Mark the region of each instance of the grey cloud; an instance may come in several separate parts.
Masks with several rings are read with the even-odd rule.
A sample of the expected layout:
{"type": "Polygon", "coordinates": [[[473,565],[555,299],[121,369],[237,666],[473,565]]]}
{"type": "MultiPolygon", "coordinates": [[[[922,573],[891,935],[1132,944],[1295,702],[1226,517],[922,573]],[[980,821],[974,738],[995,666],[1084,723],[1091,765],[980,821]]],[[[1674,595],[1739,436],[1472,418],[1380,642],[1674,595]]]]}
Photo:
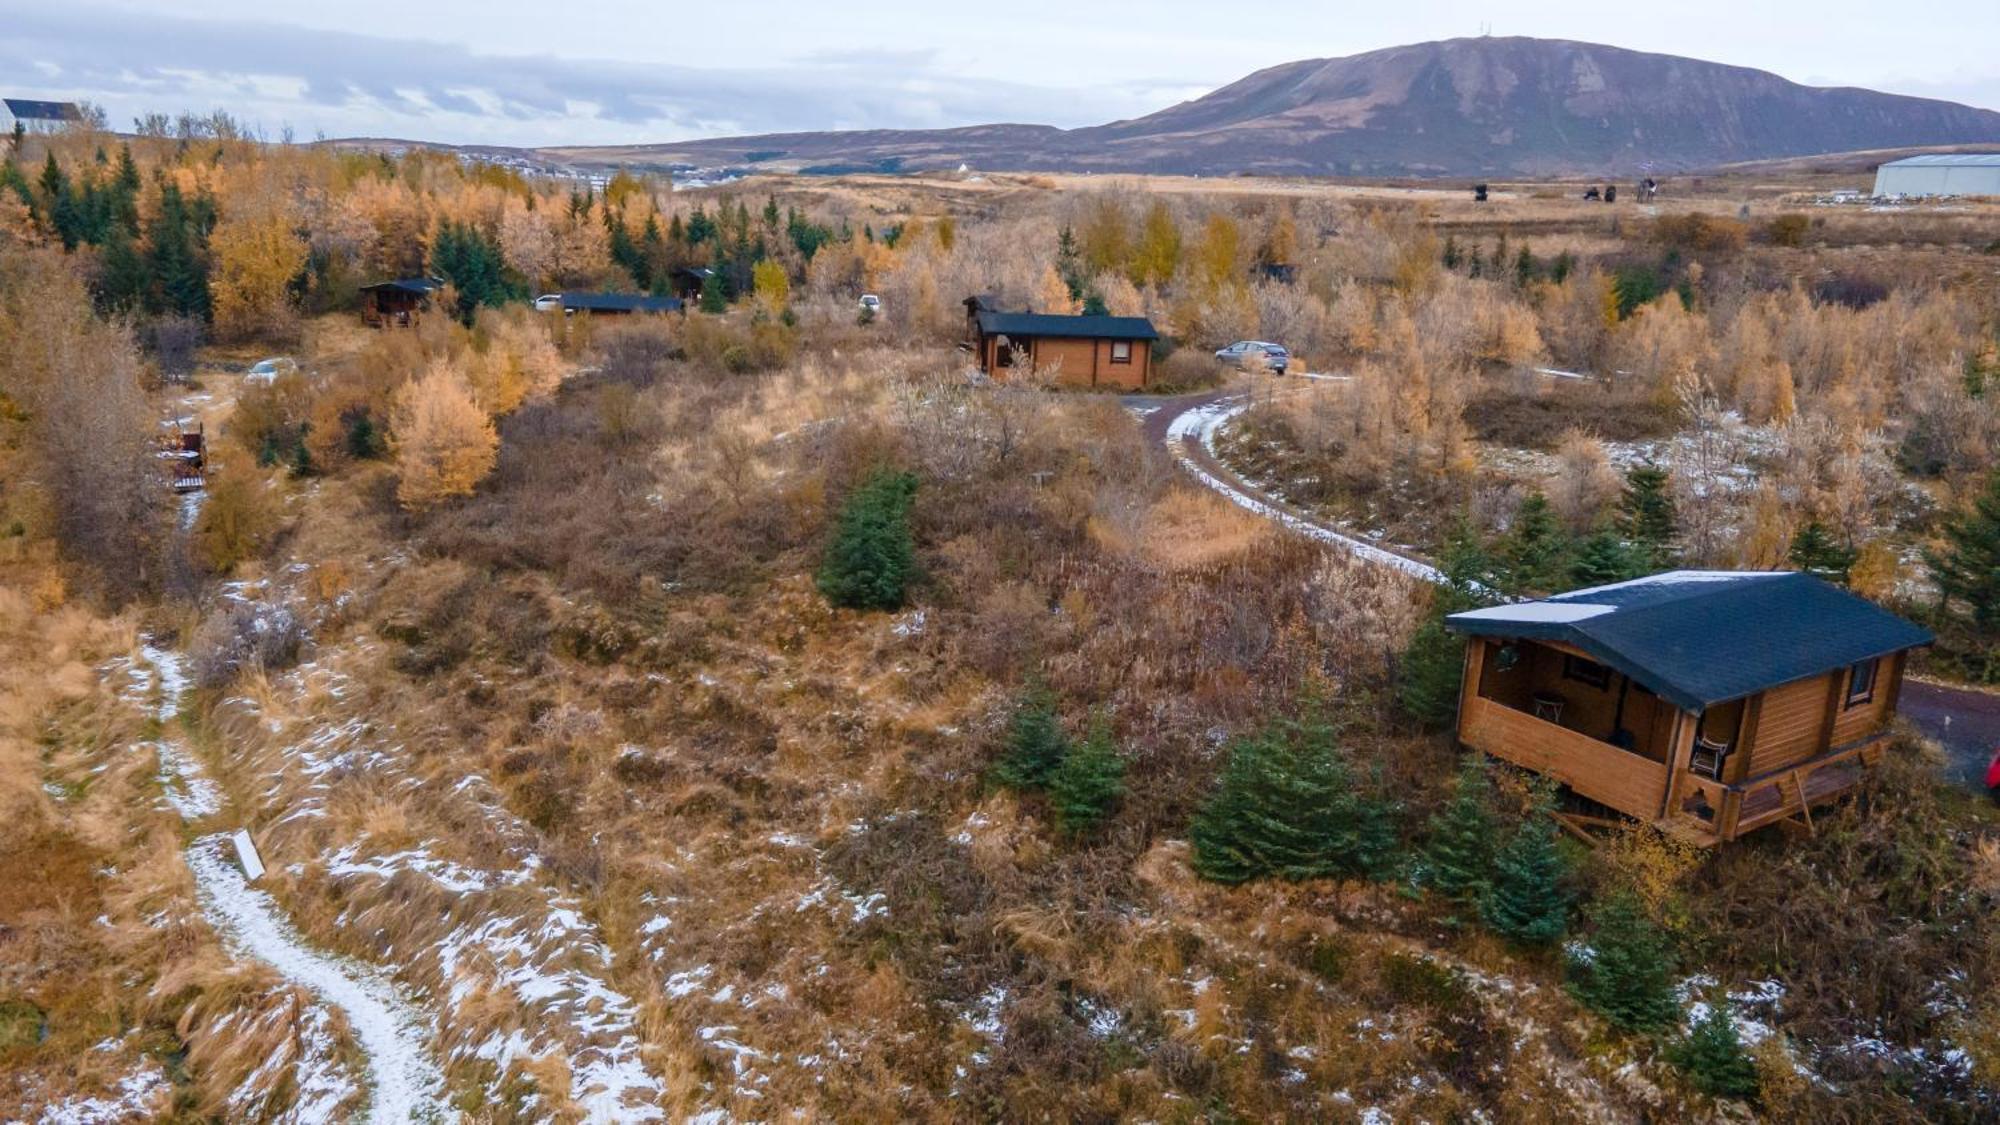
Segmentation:
{"type": "MultiPolygon", "coordinates": [[[[296,82],[301,92],[283,111],[310,115],[311,106],[338,112],[342,119],[381,119],[381,131],[463,127],[456,118],[523,123],[521,143],[552,143],[575,137],[574,105],[593,105],[596,124],[611,123],[626,140],[673,139],[724,132],[794,131],[844,127],[919,127],[1003,120],[1087,124],[1157,107],[1115,90],[1061,91],[964,78],[938,70],[935,53],[927,50],[824,51],[791,65],[714,69],[529,55],[482,55],[455,44],[241,21],[221,21],[81,7],[25,6],[0,1],[0,70],[24,74],[39,62],[56,68],[46,85],[85,92],[99,100],[168,112],[205,107],[161,102],[174,97],[198,98],[202,89],[275,79],[296,82]]],[[[243,116],[256,118],[254,109],[227,106],[243,116]]]]}

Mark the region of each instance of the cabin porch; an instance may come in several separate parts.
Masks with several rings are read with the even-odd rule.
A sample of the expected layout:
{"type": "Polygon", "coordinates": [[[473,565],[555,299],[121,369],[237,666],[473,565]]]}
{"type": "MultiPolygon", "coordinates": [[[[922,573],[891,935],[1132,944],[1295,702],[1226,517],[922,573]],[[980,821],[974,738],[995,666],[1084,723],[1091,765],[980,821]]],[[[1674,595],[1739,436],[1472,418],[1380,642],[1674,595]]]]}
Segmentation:
{"type": "Polygon", "coordinates": [[[1474,638],[1469,642],[1459,727],[1460,740],[1468,746],[1548,776],[1582,796],[1626,815],[1651,822],[1663,813],[1676,741],[1693,733],[1693,720],[1642,686],[1579,653],[1545,643],[1474,638]]]}

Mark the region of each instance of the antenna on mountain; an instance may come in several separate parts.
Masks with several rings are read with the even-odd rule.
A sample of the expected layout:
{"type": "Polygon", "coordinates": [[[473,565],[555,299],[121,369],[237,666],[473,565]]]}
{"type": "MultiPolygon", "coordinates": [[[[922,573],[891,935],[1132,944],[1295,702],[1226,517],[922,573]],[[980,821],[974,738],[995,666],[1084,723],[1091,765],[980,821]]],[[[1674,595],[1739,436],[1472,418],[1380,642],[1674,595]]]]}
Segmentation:
{"type": "Polygon", "coordinates": [[[1491,37],[1492,33],[1492,27],[1490,23],[1483,22],[1480,26],[1480,37],[1491,37]]]}

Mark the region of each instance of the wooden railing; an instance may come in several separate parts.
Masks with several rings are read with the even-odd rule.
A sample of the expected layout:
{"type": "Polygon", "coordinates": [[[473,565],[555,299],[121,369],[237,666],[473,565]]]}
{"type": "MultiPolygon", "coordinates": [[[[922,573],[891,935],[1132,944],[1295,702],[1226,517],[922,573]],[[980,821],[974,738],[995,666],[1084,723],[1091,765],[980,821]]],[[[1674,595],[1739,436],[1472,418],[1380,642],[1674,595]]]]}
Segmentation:
{"type": "Polygon", "coordinates": [[[1669,769],[1659,762],[1474,694],[1464,700],[1459,733],[1464,744],[1556,779],[1583,796],[1624,813],[1648,821],[1654,820],[1665,797],[1669,769]]]}
{"type": "Polygon", "coordinates": [[[1781,770],[1727,784],[1690,773],[1683,774],[1680,812],[1704,820],[1717,840],[1728,840],[1787,817],[1800,816],[1811,826],[1810,806],[1859,783],[1860,772],[1844,778],[1845,769],[1830,771],[1830,767],[1842,767],[1859,760],[1864,767],[1875,764],[1888,737],[1885,731],[1781,770]],[[1704,818],[1690,811],[1697,793],[1705,800],[1709,814],[1704,818]]]}

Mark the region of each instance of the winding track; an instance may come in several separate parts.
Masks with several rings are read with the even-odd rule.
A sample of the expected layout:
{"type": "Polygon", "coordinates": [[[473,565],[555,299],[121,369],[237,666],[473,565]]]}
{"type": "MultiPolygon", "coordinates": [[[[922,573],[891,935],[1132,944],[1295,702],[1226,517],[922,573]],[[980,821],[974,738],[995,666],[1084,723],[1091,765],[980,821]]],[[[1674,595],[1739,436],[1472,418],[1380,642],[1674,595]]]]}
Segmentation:
{"type": "MultiPolygon", "coordinates": [[[[364,1056],[369,1083],[366,1119],[378,1123],[451,1120],[456,1117],[443,1102],[444,1078],[430,1055],[422,1018],[381,971],[315,950],[296,933],[270,895],[250,887],[228,853],[228,832],[217,832],[192,839],[184,853],[203,913],[233,955],[261,961],[343,1013],[364,1056]]],[[[141,649],[162,698],[154,715],[162,723],[161,776],[170,802],[190,824],[207,820],[223,811],[214,784],[201,776],[199,765],[178,743],[168,749],[166,741],[178,737],[167,726],[179,713],[179,698],[187,682],[180,654],[148,645],[141,649]]]]}
{"type": "MultiPolygon", "coordinates": [[[[1149,439],[1164,444],[1177,463],[1200,483],[1247,510],[1270,518],[1292,531],[1351,552],[1365,560],[1388,565],[1428,581],[1442,581],[1442,574],[1429,564],[1344,533],[1321,518],[1262,491],[1230,470],[1214,453],[1214,441],[1221,427],[1251,404],[1250,394],[1239,389],[1172,397],[1128,396],[1122,400],[1129,409],[1142,413],[1142,427],[1149,439]]],[[[1952,783],[1977,791],[1983,790],[1983,773],[2000,741],[2000,695],[1912,679],[1904,685],[1899,709],[1922,733],[1942,745],[1949,760],[1945,775],[1952,783]]]]}

